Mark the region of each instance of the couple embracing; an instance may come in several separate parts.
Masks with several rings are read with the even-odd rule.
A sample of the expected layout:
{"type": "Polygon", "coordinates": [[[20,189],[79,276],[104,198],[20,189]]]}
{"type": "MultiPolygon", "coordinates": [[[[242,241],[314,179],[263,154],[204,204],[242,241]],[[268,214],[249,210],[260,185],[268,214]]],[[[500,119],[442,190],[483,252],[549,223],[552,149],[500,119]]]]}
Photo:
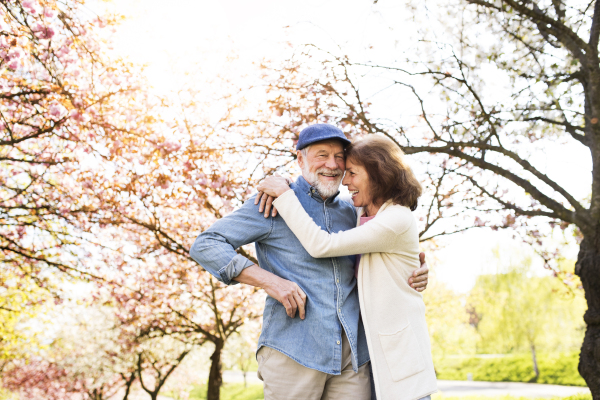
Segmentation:
{"type": "Polygon", "coordinates": [[[290,184],[282,177],[268,177],[257,187],[265,199],[268,195],[277,209],[263,212],[264,202],[248,201],[238,210],[218,221],[198,236],[190,251],[191,256],[210,273],[225,284],[247,284],[263,288],[267,295],[257,353],[258,375],[264,383],[265,400],[305,400],[346,399],[413,400],[426,399],[437,390],[421,291],[427,285],[427,267],[419,261],[418,230],[412,212],[421,193],[421,187],[400,150],[390,139],[373,135],[352,144],[339,128],[325,124],[314,124],[301,131],[296,148],[302,176],[290,184]],[[260,267],[236,252],[237,247],[254,242],[260,267]],[[338,198],[340,182],[346,185],[352,196],[352,203],[338,198]]]}

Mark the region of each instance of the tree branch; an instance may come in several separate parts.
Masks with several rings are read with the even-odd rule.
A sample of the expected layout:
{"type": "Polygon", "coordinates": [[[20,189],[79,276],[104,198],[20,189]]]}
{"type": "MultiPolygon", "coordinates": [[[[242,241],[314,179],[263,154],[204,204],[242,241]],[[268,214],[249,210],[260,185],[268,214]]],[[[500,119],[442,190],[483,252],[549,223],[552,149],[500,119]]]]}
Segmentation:
{"type": "Polygon", "coordinates": [[[593,55],[597,58],[598,47],[600,32],[600,2],[596,1],[594,9],[594,12],[592,20],[592,24],[590,30],[590,40],[589,38],[590,47],[592,50],[593,55]]]}
{"type": "Polygon", "coordinates": [[[490,192],[481,185],[473,178],[467,175],[458,173],[458,175],[462,176],[466,178],[485,195],[501,204],[503,207],[514,211],[518,214],[531,217],[536,216],[543,216],[555,219],[559,219],[558,215],[554,213],[550,213],[546,211],[542,210],[525,210],[509,202],[504,201],[497,196],[490,192]]]}
{"type": "Polygon", "coordinates": [[[585,129],[578,126],[572,125],[566,121],[557,121],[549,118],[543,117],[533,117],[529,118],[524,118],[523,121],[541,121],[556,125],[564,126],[566,131],[575,139],[587,147],[590,147],[590,142],[588,138],[584,135],[578,133],[575,131],[581,131],[585,132],[585,129]]]}
{"type": "MultiPolygon", "coordinates": [[[[553,35],[570,50],[573,54],[577,55],[582,64],[589,65],[588,61],[584,56],[591,53],[590,46],[584,41],[574,32],[561,22],[549,17],[541,12],[537,12],[514,0],[502,0],[516,11],[520,15],[525,17],[537,25],[540,31],[550,29],[553,35]]],[[[466,0],[470,3],[483,6],[498,11],[498,7],[487,1],[481,0],[466,0]]]]}
{"type": "Polygon", "coordinates": [[[569,210],[559,203],[546,195],[539,190],[530,182],[501,167],[476,157],[466,154],[454,147],[461,147],[461,144],[451,144],[443,147],[439,146],[407,147],[403,148],[406,154],[413,154],[425,152],[447,154],[466,161],[482,169],[491,171],[498,175],[503,177],[511,181],[519,186],[529,193],[536,200],[556,213],[557,216],[568,222],[575,223],[576,219],[575,213],[569,210]]]}

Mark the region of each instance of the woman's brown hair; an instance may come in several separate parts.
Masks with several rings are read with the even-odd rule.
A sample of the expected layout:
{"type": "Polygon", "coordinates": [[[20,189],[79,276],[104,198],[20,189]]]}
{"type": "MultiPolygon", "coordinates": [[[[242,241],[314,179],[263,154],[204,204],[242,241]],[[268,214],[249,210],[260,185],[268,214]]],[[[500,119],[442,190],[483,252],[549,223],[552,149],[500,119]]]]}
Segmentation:
{"type": "Polygon", "coordinates": [[[384,136],[370,135],[362,139],[355,141],[346,148],[346,158],[364,167],[369,177],[372,201],[376,204],[380,205],[391,199],[393,203],[408,207],[413,211],[417,208],[418,200],[422,193],[422,188],[408,164],[407,165],[403,151],[390,139],[384,136]]]}

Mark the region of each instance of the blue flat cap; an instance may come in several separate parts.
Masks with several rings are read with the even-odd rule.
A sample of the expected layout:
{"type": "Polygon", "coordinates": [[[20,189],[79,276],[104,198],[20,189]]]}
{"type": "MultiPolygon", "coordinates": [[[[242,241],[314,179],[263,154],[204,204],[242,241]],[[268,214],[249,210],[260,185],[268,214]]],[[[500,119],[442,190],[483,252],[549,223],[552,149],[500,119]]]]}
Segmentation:
{"type": "Polygon", "coordinates": [[[332,125],[326,124],[314,124],[305,128],[300,132],[298,141],[295,149],[300,150],[314,143],[325,140],[336,139],[340,140],[343,144],[343,146],[349,145],[351,141],[347,139],[342,130],[332,125]]]}

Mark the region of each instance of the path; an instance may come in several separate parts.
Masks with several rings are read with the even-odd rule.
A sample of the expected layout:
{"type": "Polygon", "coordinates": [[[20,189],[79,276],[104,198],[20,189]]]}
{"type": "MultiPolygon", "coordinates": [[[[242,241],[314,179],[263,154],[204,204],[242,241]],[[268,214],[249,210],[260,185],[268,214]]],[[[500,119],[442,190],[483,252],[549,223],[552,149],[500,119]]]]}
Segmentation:
{"type": "Polygon", "coordinates": [[[449,381],[439,380],[438,385],[439,391],[447,396],[455,396],[459,397],[463,396],[474,395],[495,396],[508,395],[535,398],[566,397],[582,393],[589,393],[589,389],[582,387],[555,385],[512,382],[489,382],[467,381],[449,381]]]}
{"type": "MultiPolygon", "coordinates": [[[[583,387],[513,382],[490,382],[468,381],[453,381],[439,380],[438,383],[439,392],[447,396],[473,396],[477,395],[494,396],[508,395],[535,398],[566,397],[582,393],[589,393],[589,389],[583,387]]],[[[224,382],[237,383],[243,382],[243,376],[241,372],[237,371],[224,371],[224,382]]],[[[263,383],[257,377],[255,372],[247,372],[247,384],[259,384],[263,383]]]]}

